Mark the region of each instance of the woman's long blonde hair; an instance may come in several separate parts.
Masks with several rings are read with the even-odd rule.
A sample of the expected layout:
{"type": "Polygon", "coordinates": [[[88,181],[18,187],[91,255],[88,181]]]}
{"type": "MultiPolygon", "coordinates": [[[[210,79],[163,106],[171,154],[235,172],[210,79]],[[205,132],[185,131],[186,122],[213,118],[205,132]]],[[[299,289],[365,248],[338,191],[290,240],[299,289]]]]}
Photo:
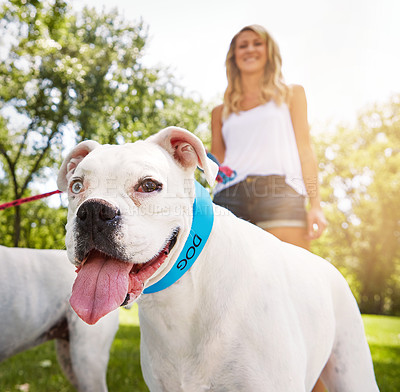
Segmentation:
{"type": "Polygon", "coordinates": [[[242,93],[241,76],[235,60],[235,54],[236,42],[239,34],[245,31],[252,31],[259,35],[265,41],[267,48],[267,61],[262,82],[261,94],[260,98],[262,103],[266,103],[272,99],[278,104],[284,102],[288,102],[290,93],[289,87],[285,84],[281,70],[282,62],[280,51],[278,45],[265,28],[259,25],[249,25],[240,30],[232,39],[226,59],[226,71],[228,83],[224,96],[224,102],[223,117],[226,118],[233,112],[237,114],[240,110],[240,106],[242,98],[242,93]]]}

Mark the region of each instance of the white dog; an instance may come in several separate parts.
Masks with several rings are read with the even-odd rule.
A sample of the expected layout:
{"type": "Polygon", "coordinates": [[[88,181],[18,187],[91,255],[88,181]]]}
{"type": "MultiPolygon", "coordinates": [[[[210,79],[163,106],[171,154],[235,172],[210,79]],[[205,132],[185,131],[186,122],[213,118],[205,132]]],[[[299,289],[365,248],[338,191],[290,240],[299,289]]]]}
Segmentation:
{"type": "Polygon", "coordinates": [[[95,326],[90,326],[80,320],[70,306],[68,301],[76,274],[64,251],[58,250],[42,250],[22,248],[9,248],[0,246],[0,361],[20,352],[52,339],[56,339],[57,354],[60,365],[68,379],[81,392],[107,392],[106,375],[110,348],[118,327],[118,311],[112,312],[95,326]]]}
{"type": "Polygon", "coordinates": [[[59,188],[70,193],[66,243],[69,257],[79,270],[71,299],[72,306],[82,319],[91,324],[120,305],[133,300],[138,300],[141,332],[141,361],[144,378],[151,391],[183,392],[218,391],[248,391],[301,392],[310,391],[320,375],[330,391],[351,392],[374,392],[378,390],[360,313],[346,281],[331,264],[302,249],[282,242],[273,236],[211,203],[207,191],[193,181],[196,166],[202,167],[208,183],[213,184],[217,170],[217,166],[206,157],[205,150],[199,139],[187,131],[170,127],[144,141],[118,146],[100,145],[92,141],[82,142],[66,158],[61,168],[58,180],[59,188]]]}

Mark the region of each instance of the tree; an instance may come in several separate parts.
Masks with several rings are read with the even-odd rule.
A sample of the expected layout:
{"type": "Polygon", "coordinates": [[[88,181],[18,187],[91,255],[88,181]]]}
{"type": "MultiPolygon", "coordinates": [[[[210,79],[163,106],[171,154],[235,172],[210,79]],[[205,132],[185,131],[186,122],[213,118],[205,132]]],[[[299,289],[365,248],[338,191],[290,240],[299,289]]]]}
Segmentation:
{"type": "MultiPolygon", "coordinates": [[[[64,0],[7,0],[0,9],[3,43],[10,43],[0,61],[0,165],[4,175],[3,183],[8,185],[12,191],[5,196],[17,199],[29,195],[33,183],[39,179],[47,176],[58,167],[64,145],[78,142],[85,139],[94,139],[102,143],[113,143],[136,140],[149,135],[167,125],[182,125],[193,131],[204,120],[203,103],[188,99],[167,70],[143,67],[141,60],[147,37],[147,29],[142,22],[135,24],[125,21],[116,11],[98,14],[94,9],[84,9],[81,15],[74,14],[64,0]]],[[[18,246],[21,237],[22,207],[16,207],[13,222],[13,245],[18,246]]]]}
{"type": "Polygon", "coordinates": [[[400,313],[400,281],[398,277],[400,268],[400,210],[398,206],[400,183],[400,174],[398,169],[400,165],[400,96],[394,96],[391,101],[381,107],[377,106],[362,114],[355,129],[340,128],[335,134],[320,136],[316,142],[322,177],[322,191],[330,226],[326,235],[314,248],[315,252],[329,259],[349,276],[353,289],[356,293],[361,310],[367,313],[400,313]]]}

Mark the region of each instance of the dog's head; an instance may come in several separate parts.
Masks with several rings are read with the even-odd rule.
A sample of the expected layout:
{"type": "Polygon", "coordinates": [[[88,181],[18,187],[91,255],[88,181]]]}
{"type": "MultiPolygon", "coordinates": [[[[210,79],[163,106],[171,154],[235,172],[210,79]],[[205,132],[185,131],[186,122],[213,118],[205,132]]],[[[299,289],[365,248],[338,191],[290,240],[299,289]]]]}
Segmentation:
{"type": "Polygon", "coordinates": [[[195,195],[194,184],[194,171],[198,165],[204,172],[206,179],[211,185],[214,181],[218,170],[217,165],[207,157],[204,147],[200,140],[188,131],[170,126],[146,140],[124,145],[101,145],[93,141],[86,141],[79,144],[68,154],[61,167],[58,178],[59,189],[68,193],[69,203],[66,242],[69,258],[77,267],[78,272],[71,298],[71,305],[80,317],[89,324],[93,324],[106,314],[129,301],[137,299],[145,287],[161,279],[170,269],[189,233],[192,217],[192,207],[195,195]]]}

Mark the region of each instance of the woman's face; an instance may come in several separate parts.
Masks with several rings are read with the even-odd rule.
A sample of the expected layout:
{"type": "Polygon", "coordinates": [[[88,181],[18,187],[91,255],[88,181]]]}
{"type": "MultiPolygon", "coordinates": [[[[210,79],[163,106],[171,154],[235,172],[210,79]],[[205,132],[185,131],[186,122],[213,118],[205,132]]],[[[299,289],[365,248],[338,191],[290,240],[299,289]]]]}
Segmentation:
{"type": "Polygon", "coordinates": [[[267,47],[266,42],[262,39],[260,35],[251,30],[247,30],[240,33],[237,38],[234,53],[235,61],[238,68],[241,73],[258,73],[263,74],[268,58],[267,57],[267,47]]]}

